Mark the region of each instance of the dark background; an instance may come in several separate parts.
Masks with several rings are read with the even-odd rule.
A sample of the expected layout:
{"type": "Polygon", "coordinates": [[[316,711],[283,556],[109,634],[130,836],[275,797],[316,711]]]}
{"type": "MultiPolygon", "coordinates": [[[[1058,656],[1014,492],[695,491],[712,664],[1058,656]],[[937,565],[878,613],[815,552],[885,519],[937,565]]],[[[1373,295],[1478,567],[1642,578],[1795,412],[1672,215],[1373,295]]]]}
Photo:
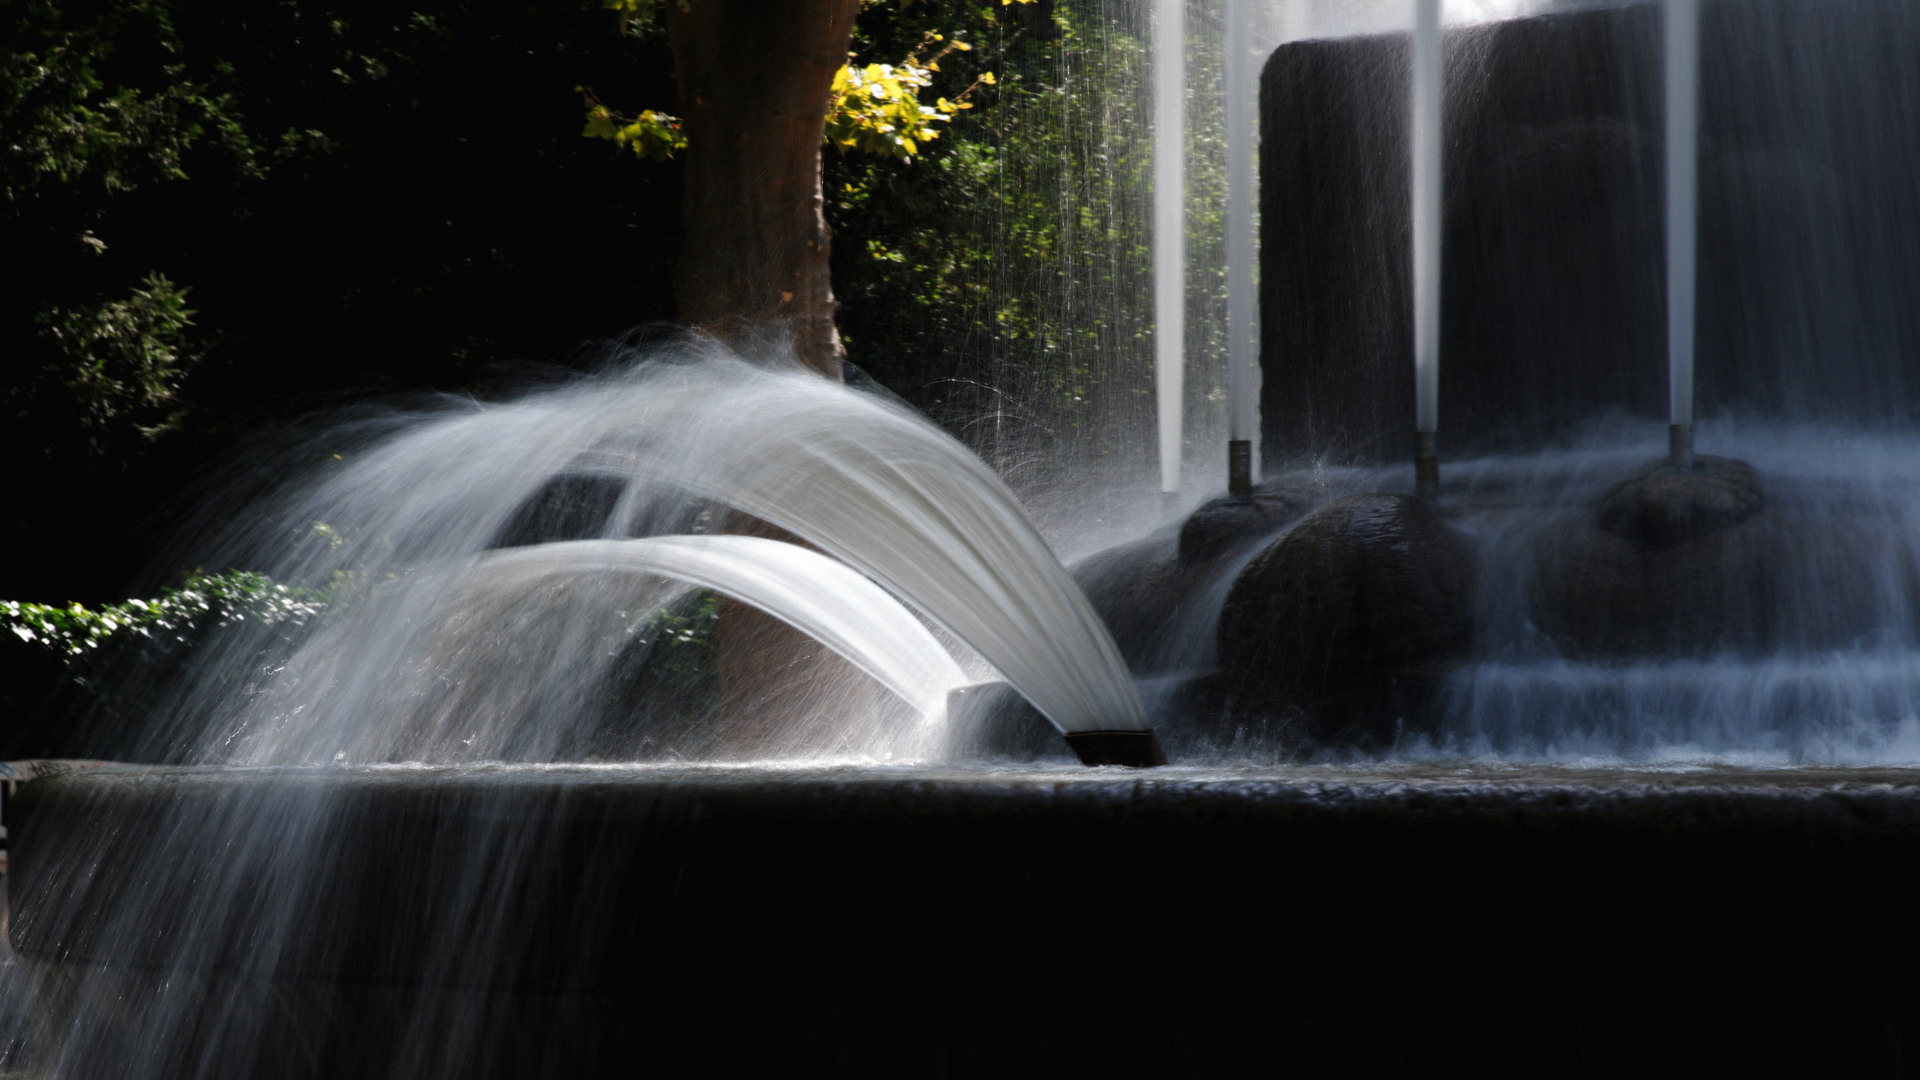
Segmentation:
{"type": "MultiPolygon", "coordinates": [[[[180,159],[187,179],[164,179],[135,165],[133,191],[107,192],[96,175],[39,184],[0,209],[0,381],[11,415],[2,435],[10,479],[0,599],[100,603],[166,584],[187,568],[149,564],[195,478],[244,458],[253,440],[283,440],[287,420],[390,394],[450,392],[488,396],[526,385],[529,365],[592,366],[600,340],[674,316],[670,274],[680,243],[680,161],[644,161],[606,142],[581,137],[584,86],[619,112],[676,108],[670,48],[658,19],[628,26],[594,0],[503,6],[448,1],[414,12],[368,2],[249,5],[113,0],[103,3],[33,3],[0,19],[17,47],[44,49],[52,31],[97,28],[110,42],[91,105],[121,86],[153,93],[188,79],[225,98],[251,149],[252,170],[210,133],[180,159]],[[103,448],[86,443],[70,400],[28,386],[60,358],[35,316],[49,308],[120,298],[155,270],[190,290],[194,345],[207,353],[185,384],[185,427],[152,442],[126,432],[103,448]],[[106,245],[97,255],[79,239],[89,231],[106,245]]],[[[977,200],[961,189],[980,180],[944,160],[1002,142],[1022,86],[1034,97],[1064,47],[1065,12],[1051,3],[923,2],[865,8],[853,44],[859,61],[899,62],[929,30],[972,41],[973,51],[951,55],[923,99],[957,94],[987,69],[999,75],[914,162],[827,151],[824,161],[841,323],[856,362],[916,403],[937,404],[922,391],[967,361],[931,346],[957,329],[924,310],[948,282],[927,285],[928,267],[876,260],[873,248],[923,250],[943,239],[980,249],[977,200]]],[[[960,262],[998,259],[992,250],[967,250],[960,262]]]]}
{"type": "MultiPolygon", "coordinates": [[[[151,444],[132,437],[90,454],[57,399],[12,418],[3,435],[10,471],[8,557],[0,561],[0,596],[46,602],[119,600],[146,570],[153,542],[193,478],[286,418],[385,391],[504,389],[515,361],[564,362],[590,339],[674,315],[668,275],[679,244],[679,165],[637,161],[608,143],[580,137],[581,83],[609,98],[671,105],[671,63],[664,41],[619,37],[611,13],[582,5],[445,5],[426,15],[375,5],[291,5],[177,5],[172,14],[187,67],[233,95],[253,142],[269,147],[264,177],[245,177],[227,150],[203,138],[181,162],[189,181],[153,181],[110,196],[88,181],[43,186],[38,199],[5,222],[0,287],[0,343],[13,379],[46,356],[34,313],[47,304],[121,294],[152,269],[187,287],[206,360],[188,377],[186,427],[151,444]],[[73,240],[88,227],[108,245],[95,257],[73,240]]],[[[109,85],[158,83],[144,25],[122,33],[104,75],[109,85]]]]}
{"type": "MultiPolygon", "coordinates": [[[[616,111],[677,110],[670,47],[658,18],[626,23],[595,0],[497,6],[442,0],[415,12],[357,0],[238,5],[190,0],[31,0],[0,11],[8,59],[0,74],[0,372],[0,451],[7,461],[0,600],[97,605],[157,594],[196,569],[194,534],[219,527],[221,514],[347,445],[337,420],[446,394],[501,397],[608,362],[607,342],[660,336],[675,313],[670,277],[681,239],[681,161],[652,161],[583,134],[583,87],[616,111]],[[154,272],[187,289],[189,350],[203,355],[179,386],[185,411],[178,429],[148,439],[128,420],[88,427],[85,402],[60,385],[70,361],[48,335],[45,313],[122,299],[154,272]],[[112,94],[129,89],[156,100],[185,87],[197,102],[172,130],[150,131],[124,149],[82,144],[73,176],[54,175],[27,143],[90,109],[104,131],[112,94]],[[91,46],[92,92],[63,91],[57,55],[91,46]],[[151,144],[186,142],[171,176],[151,144]],[[104,183],[106,166],[117,163],[122,185],[104,183]]],[[[995,230],[1052,228],[1060,153],[1029,153],[1013,212],[984,206],[980,186],[1004,181],[1016,139],[1059,140],[1059,115],[1022,104],[1054,101],[1074,26],[1103,26],[1104,5],[923,2],[865,7],[852,44],[859,61],[899,62],[931,31],[974,45],[948,58],[923,100],[959,94],[985,70],[999,76],[912,162],[828,150],[823,159],[841,326],[853,358],[890,389],[937,414],[1005,334],[973,276],[982,265],[1028,274],[998,250],[995,230]]],[[[0,643],[0,752],[51,752],[4,736],[53,724],[69,705],[46,700],[66,664],[7,635],[0,643]]],[[[1056,278],[1054,248],[1031,243],[1024,260],[1056,278]]],[[[1098,110],[1097,87],[1079,87],[1076,100],[1098,110]]]]}

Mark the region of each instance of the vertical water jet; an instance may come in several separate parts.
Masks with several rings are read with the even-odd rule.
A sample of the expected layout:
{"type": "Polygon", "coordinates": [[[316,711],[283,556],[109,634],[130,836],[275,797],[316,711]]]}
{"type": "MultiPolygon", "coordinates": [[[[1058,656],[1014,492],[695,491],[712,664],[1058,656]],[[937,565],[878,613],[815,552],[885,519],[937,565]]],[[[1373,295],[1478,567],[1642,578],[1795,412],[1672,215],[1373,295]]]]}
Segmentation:
{"type": "Polygon", "coordinates": [[[1693,466],[1692,441],[1696,294],[1699,79],[1699,0],[1666,0],[1664,5],[1665,209],[1670,426],[1670,465],[1684,470],[1693,466]]]}
{"type": "Polygon", "coordinates": [[[1252,39],[1250,0],[1227,0],[1225,84],[1228,162],[1228,212],[1227,227],[1228,291],[1229,495],[1249,496],[1253,480],[1252,448],[1254,439],[1256,390],[1254,384],[1255,309],[1253,287],[1254,231],[1253,210],[1253,90],[1250,77],[1252,39]]]}
{"type": "Polygon", "coordinates": [[[1438,462],[1435,441],[1437,430],[1440,338],[1442,186],[1442,64],[1440,34],[1440,0],[1416,0],[1411,49],[1411,150],[1412,228],[1416,389],[1416,493],[1429,500],[1438,496],[1438,462]]]}
{"type": "Polygon", "coordinates": [[[1161,492],[1172,493],[1179,489],[1183,440],[1185,257],[1185,39],[1184,0],[1156,0],[1154,10],[1154,223],[1153,227],[1157,413],[1161,492]]]}

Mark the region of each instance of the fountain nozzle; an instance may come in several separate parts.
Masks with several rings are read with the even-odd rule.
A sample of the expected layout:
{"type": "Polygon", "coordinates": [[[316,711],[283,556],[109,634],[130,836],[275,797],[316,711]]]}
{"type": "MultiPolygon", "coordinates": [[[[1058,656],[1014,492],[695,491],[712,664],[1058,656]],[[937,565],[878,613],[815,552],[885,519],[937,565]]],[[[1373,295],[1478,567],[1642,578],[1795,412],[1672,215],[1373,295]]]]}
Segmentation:
{"type": "Polygon", "coordinates": [[[1065,740],[1084,764],[1091,766],[1116,765],[1140,768],[1162,766],[1169,763],[1152,730],[1109,730],[1065,733],[1065,740]]]}
{"type": "Polygon", "coordinates": [[[1415,464],[1416,470],[1416,496],[1427,501],[1436,501],[1439,496],[1439,467],[1436,445],[1436,433],[1432,431],[1417,431],[1415,464]]]}
{"type": "Polygon", "coordinates": [[[1669,426],[1670,467],[1677,470],[1691,470],[1695,465],[1692,424],[1676,423],[1669,426]]]}
{"type": "Polygon", "coordinates": [[[1242,440],[1237,439],[1228,441],[1229,475],[1228,493],[1230,497],[1243,498],[1250,496],[1252,484],[1252,467],[1251,440],[1242,440]]]}

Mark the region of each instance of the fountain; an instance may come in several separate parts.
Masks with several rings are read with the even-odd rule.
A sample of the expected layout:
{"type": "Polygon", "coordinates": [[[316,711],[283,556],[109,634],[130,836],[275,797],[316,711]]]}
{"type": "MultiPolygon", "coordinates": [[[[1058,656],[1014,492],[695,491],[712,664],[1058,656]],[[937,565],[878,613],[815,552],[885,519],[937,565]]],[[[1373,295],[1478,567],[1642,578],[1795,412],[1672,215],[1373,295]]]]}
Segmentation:
{"type": "MultiPolygon", "coordinates": [[[[199,655],[113,764],[8,787],[10,947],[0,986],[0,1052],[50,1076],[605,1076],[660,1072],[1000,1072],[1045,1058],[1405,1065],[1566,1061],[1601,1026],[1600,1069],[1632,1065],[1695,1022],[1716,1031],[1712,1064],[1881,1068],[1912,1027],[1898,1000],[1854,992],[1844,1023],[1724,1028],[1702,998],[1739,1008],[1756,985],[1797,1007],[1920,955],[1907,900],[1920,881],[1920,440],[1863,404],[1906,386],[1852,353],[1836,362],[1856,384],[1801,398],[1811,362],[1783,347],[1733,363],[1727,337],[1838,326],[1833,296],[1758,314],[1726,276],[1729,193],[1807,208],[1831,178],[1754,162],[1749,143],[1795,144],[1727,103],[1726,56],[1823,14],[1790,2],[1706,5],[1697,53],[1648,6],[1577,10],[1442,33],[1441,4],[1421,0],[1414,35],[1289,43],[1261,75],[1261,378],[1249,370],[1251,305],[1233,303],[1229,492],[1176,523],[1064,567],[999,478],[961,445],[890,400],[694,339],[499,405],[449,405],[386,420],[381,434],[243,514],[208,560],[335,586],[336,611],[306,630],[241,624],[199,655]],[[819,701],[774,700],[745,720],[646,708],[632,685],[690,587],[747,600],[847,658],[856,672],[819,701]],[[1697,322],[1678,181],[1649,180],[1664,112],[1667,169],[1684,173],[1682,106],[1659,108],[1662,52],[1700,57],[1701,177],[1697,322]],[[719,531],[735,511],[789,532],[813,548],[719,531]],[[1443,405],[1453,433],[1444,480],[1431,441],[1443,405]],[[1576,288],[1542,299],[1566,247],[1576,288]],[[1691,456],[1696,381],[1702,439],[1729,456],[1691,456]],[[1684,963],[1686,993],[1642,1003],[1684,963]]],[[[1920,220],[1886,200],[1834,234],[1793,232],[1771,266],[1877,252],[1888,270],[1872,296],[1912,294],[1906,248],[1865,246],[1862,222],[1920,220]]],[[[1159,339],[1161,490],[1178,487],[1179,340],[1159,339]]],[[[1920,21],[1889,4],[1859,3],[1840,38],[1920,40],[1920,21]]],[[[1874,166],[1902,153],[1911,106],[1888,106],[1850,149],[1874,166]]],[[[1177,326],[1176,261],[1158,249],[1157,303],[1177,326]]],[[[1252,244],[1233,236],[1230,277],[1251,282],[1252,244]]],[[[1898,344],[1906,315],[1875,310],[1867,320],[1898,344]]],[[[1906,70],[1892,59],[1848,76],[1889,81],[1906,70]]],[[[1848,96],[1818,80],[1799,97],[1848,96]]]]}
{"type": "Polygon", "coordinates": [[[1441,332],[1443,133],[1442,123],[1444,90],[1439,0],[1418,0],[1411,41],[1410,136],[1415,388],[1416,406],[1416,493],[1431,501],[1439,496],[1439,471],[1437,449],[1441,332]]]}
{"type": "Polygon", "coordinates": [[[1699,45],[1699,14],[1697,0],[1670,0],[1663,6],[1664,86],[1665,247],[1666,259],[1669,382],[1670,464],[1676,469],[1691,469],[1694,463],[1692,441],[1697,250],[1699,45]]]}

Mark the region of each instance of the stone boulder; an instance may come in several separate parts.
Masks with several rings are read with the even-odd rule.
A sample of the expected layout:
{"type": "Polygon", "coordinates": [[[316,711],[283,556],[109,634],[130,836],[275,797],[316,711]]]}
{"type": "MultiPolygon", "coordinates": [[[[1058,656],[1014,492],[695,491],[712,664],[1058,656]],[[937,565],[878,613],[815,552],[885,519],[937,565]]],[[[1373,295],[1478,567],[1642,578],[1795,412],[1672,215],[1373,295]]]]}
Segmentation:
{"type": "Polygon", "coordinates": [[[1845,492],[1764,483],[1758,471],[1742,462],[1702,457],[1700,469],[1677,473],[1652,465],[1611,487],[1592,511],[1549,524],[1535,543],[1531,619],[1566,655],[1585,660],[1673,659],[1726,653],[1763,654],[1783,648],[1815,650],[1847,647],[1893,622],[1920,597],[1920,582],[1902,524],[1871,498],[1848,498],[1845,492]]]}
{"type": "Polygon", "coordinates": [[[1309,475],[1288,475],[1256,484],[1247,497],[1218,497],[1196,509],[1182,525],[1178,540],[1178,560],[1183,567],[1197,565],[1284,528],[1332,498],[1334,493],[1323,479],[1309,475]]]}
{"type": "Polygon", "coordinates": [[[1195,663],[1195,638],[1210,639],[1214,631],[1213,617],[1225,579],[1235,563],[1260,543],[1334,496],[1328,482],[1317,476],[1286,476],[1256,484],[1249,498],[1216,498],[1194,511],[1175,532],[1168,530],[1090,555],[1072,568],[1072,574],[1107,625],[1136,676],[1192,670],[1195,663]]]}
{"type": "Polygon", "coordinates": [[[1069,570],[1113,636],[1131,670],[1137,675],[1156,672],[1168,664],[1166,645],[1170,627],[1177,624],[1194,594],[1205,586],[1207,566],[1180,566],[1174,535],[1170,530],[1100,551],[1076,563],[1069,570]]]}
{"type": "Polygon", "coordinates": [[[1738,526],[1765,507],[1762,478],[1753,467],[1744,462],[1721,457],[1701,455],[1692,470],[1673,469],[1660,462],[1651,463],[1634,476],[1624,479],[1609,489],[1599,505],[1595,523],[1599,529],[1648,550],[1663,550],[1706,534],[1738,526]]]}
{"type": "Polygon", "coordinates": [[[1222,675],[1255,693],[1298,695],[1322,717],[1323,732],[1351,728],[1381,733],[1416,711],[1434,676],[1466,654],[1472,640],[1476,568],[1475,550],[1428,502],[1404,495],[1373,493],[1340,498],[1317,510],[1255,557],[1237,577],[1227,598],[1216,633],[1222,675]]]}
{"type": "Polygon", "coordinates": [[[1568,655],[1585,660],[1702,656],[1726,650],[1749,652],[1770,648],[1778,636],[1774,586],[1780,579],[1776,532],[1753,520],[1765,505],[1760,475],[1745,463],[1703,455],[1694,471],[1675,471],[1655,461],[1609,488],[1593,512],[1573,516],[1545,532],[1536,587],[1535,623],[1568,655]]]}

